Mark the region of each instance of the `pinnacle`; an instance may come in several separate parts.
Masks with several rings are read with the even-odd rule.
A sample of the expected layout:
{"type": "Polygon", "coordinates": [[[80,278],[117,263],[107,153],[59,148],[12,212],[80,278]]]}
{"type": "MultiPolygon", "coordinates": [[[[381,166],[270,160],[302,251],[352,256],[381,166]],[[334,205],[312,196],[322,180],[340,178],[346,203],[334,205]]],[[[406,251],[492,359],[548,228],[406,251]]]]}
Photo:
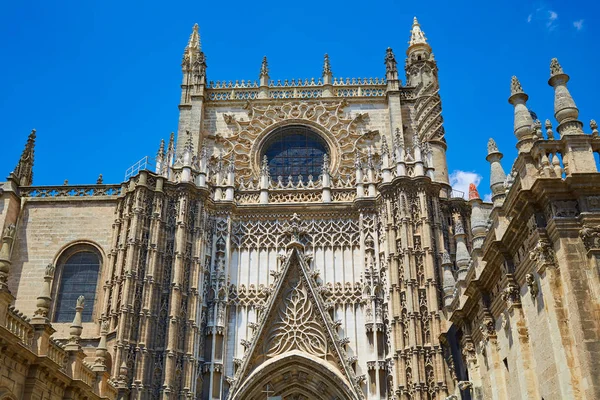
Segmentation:
{"type": "Polygon", "coordinates": [[[481,199],[480,198],[477,188],[474,183],[470,183],[469,188],[469,200],[481,199]]]}
{"type": "Polygon", "coordinates": [[[421,29],[420,25],[416,17],[414,17],[413,22],[409,44],[411,46],[419,44],[428,44],[424,33],[421,29]]]}
{"type": "Polygon", "coordinates": [[[268,76],[269,72],[267,57],[265,56],[264,56],[262,61],[260,73],[260,76],[268,76]]]}
{"type": "Polygon", "coordinates": [[[512,76],[511,81],[511,96],[516,94],[523,93],[524,93],[520,82],[516,76],[512,76]]]}
{"type": "Polygon", "coordinates": [[[488,155],[494,153],[498,153],[499,151],[496,143],[493,138],[490,138],[487,145],[488,155]]]}
{"type": "Polygon", "coordinates": [[[323,75],[330,75],[332,74],[329,57],[327,53],[324,56],[323,75]]]}
{"type": "Polygon", "coordinates": [[[564,74],[564,72],[560,64],[559,63],[557,58],[552,58],[551,61],[550,65],[551,77],[556,76],[554,75],[564,74]]]}
{"type": "Polygon", "coordinates": [[[199,31],[199,27],[197,23],[195,23],[193,27],[193,29],[188,42],[188,48],[196,48],[200,50],[201,50],[201,45],[199,31]]]}

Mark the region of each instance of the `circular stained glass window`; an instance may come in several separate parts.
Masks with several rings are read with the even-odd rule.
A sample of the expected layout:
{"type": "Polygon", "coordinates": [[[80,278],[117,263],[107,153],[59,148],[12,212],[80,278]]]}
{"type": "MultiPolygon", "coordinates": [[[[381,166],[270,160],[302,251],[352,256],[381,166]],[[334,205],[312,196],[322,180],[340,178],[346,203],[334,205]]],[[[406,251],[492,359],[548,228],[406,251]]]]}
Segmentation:
{"type": "Polygon", "coordinates": [[[312,175],[313,181],[317,180],[322,171],[324,155],[328,153],[328,147],[326,143],[320,136],[304,126],[288,126],[277,129],[271,136],[265,147],[266,151],[263,153],[267,157],[270,175],[273,180],[277,180],[279,176],[283,177],[285,182],[290,175],[294,182],[298,182],[299,176],[302,176],[305,183],[308,179],[308,175],[312,175]]]}

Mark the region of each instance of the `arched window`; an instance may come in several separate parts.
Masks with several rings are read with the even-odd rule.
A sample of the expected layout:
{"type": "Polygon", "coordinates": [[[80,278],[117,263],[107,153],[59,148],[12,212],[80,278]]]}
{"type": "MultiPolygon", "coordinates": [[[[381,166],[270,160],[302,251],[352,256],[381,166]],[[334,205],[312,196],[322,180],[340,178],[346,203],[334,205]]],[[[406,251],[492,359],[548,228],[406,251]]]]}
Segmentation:
{"type": "Polygon", "coordinates": [[[93,319],[93,310],[96,297],[97,282],[100,270],[100,256],[95,248],[83,245],[85,246],[77,246],[67,251],[59,258],[57,271],[60,273],[56,277],[58,284],[58,290],[55,302],[54,313],[54,322],[72,322],[75,315],[75,307],[77,298],[82,295],[85,297],[85,305],[82,314],[82,322],[91,322],[93,319]]]}
{"type": "Polygon", "coordinates": [[[267,157],[270,175],[272,179],[277,180],[278,176],[282,176],[285,182],[290,175],[296,183],[300,174],[305,182],[310,174],[313,176],[313,180],[317,180],[322,171],[324,155],[328,153],[328,147],[325,141],[317,134],[308,128],[303,126],[293,125],[280,128],[273,132],[266,144],[264,154],[267,157]]]}

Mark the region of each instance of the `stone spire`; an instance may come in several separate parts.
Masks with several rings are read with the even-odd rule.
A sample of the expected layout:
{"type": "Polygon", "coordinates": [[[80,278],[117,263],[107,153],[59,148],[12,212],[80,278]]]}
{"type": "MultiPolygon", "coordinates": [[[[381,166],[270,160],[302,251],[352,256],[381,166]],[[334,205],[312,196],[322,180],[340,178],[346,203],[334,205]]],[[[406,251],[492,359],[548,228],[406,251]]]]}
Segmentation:
{"type": "Polygon", "coordinates": [[[52,281],[54,276],[55,268],[52,264],[48,264],[45,270],[44,279],[42,286],[41,292],[37,299],[36,305],[37,309],[34,313],[34,319],[38,319],[44,321],[48,321],[48,316],[51,305],[52,300],[51,295],[51,291],[52,281]]]}
{"type": "Polygon", "coordinates": [[[260,81],[260,86],[268,86],[269,76],[269,72],[268,61],[266,56],[264,56],[262,61],[261,66],[259,77],[260,81]]]}
{"type": "Polygon", "coordinates": [[[159,175],[162,175],[165,168],[165,143],[164,139],[161,139],[161,141],[158,152],[157,152],[155,169],[155,173],[159,175]]]}
{"type": "Polygon", "coordinates": [[[427,40],[424,33],[421,28],[416,16],[413,19],[413,23],[411,31],[411,37],[409,43],[409,48],[416,45],[425,45],[429,47],[427,40]]]}
{"type": "Polygon", "coordinates": [[[393,81],[397,81],[398,79],[397,63],[392,49],[389,46],[386,51],[386,55],[384,61],[386,68],[386,78],[388,82],[393,81]]]}
{"type": "Polygon", "coordinates": [[[198,24],[194,24],[192,32],[184,51],[182,63],[182,69],[186,72],[193,72],[193,75],[199,78],[206,76],[206,59],[204,54],[202,51],[198,24]]]}
{"type": "Polygon", "coordinates": [[[271,178],[270,177],[269,164],[268,159],[266,155],[264,155],[261,165],[260,180],[260,204],[267,204],[269,201],[269,197],[268,190],[270,186],[270,182],[271,178]]]}
{"type": "Polygon", "coordinates": [[[514,106],[514,133],[517,138],[517,148],[519,152],[528,152],[531,147],[531,143],[533,139],[533,121],[531,114],[527,108],[526,103],[528,99],[528,95],[523,90],[519,81],[516,76],[513,76],[511,82],[511,95],[507,101],[514,106]]]}
{"type": "Polygon", "coordinates": [[[506,175],[500,162],[503,156],[503,154],[499,151],[495,142],[491,137],[488,142],[488,154],[486,159],[490,164],[491,171],[490,176],[490,186],[492,193],[492,200],[495,206],[499,206],[502,204],[505,194],[504,182],[506,178],[506,175]]]}
{"type": "Polygon", "coordinates": [[[14,171],[11,175],[16,179],[17,183],[21,186],[31,186],[33,183],[33,176],[34,154],[36,134],[36,130],[34,128],[30,134],[26,143],[25,148],[17,165],[14,171]]]}
{"type": "Polygon", "coordinates": [[[564,72],[557,59],[553,58],[550,64],[551,76],[548,82],[554,89],[555,93],[554,104],[555,117],[559,124],[556,129],[561,135],[576,134],[583,134],[583,124],[577,119],[579,111],[567,87],[567,83],[570,78],[564,72]]]}

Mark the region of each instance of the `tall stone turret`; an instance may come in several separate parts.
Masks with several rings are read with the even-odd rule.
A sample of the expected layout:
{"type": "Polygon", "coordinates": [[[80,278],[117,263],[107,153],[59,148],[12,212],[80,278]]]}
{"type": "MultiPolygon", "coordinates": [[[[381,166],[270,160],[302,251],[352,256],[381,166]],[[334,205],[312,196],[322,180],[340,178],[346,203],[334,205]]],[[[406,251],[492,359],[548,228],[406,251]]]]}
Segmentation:
{"type": "Polygon", "coordinates": [[[266,56],[264,56],[262,61],[261,66],[259,77],[259,91],[258,98],[263,99],[268,98],[268,89],[270,76],[269,75],[268,61],[266,56]]]}
{"type": "Polygon", "coordinates": [[[518,141],[516,146],[519,152],[519,153],[528,152],[531,148],[531,144],[534,138],[533,120],[531,114],[526,105],[529,96],[524,92],[520,83],[516,76],[513,76],[511,82],[511,95],[507,101],[514,106],[514,133],[518,141]]]}
{"type": "Polygon", "coordinates": [[[406,84],[416,88],[416,99],[412,118],[416,133],[422,142],[429,142],[430,146],[432,165],[428,166],[434,168],[433,175],[435,181],[442,183],[449,184],[446,154],[447,145],[444,136],[445,132],[443,126],[441,99],[439,95],[438,68],[432,50],[416,17],[413,21],[409,46],[406,52],[407,57],[405,66],[406,78],[406,84]]]}
{"type": "Polygon", "coordinates": [[[181,95],[181,99],[179,107],[180,111],[176,150],[177,155],[182,153],[185,143],[187,137],[185,133],[190,132],[195,153],[199,149],[202,140],[201,133],[201,129],[203,122],[203,108],[205,99],[206,79],[206,58],[204,53],[201,48],[201,44],[198,24],[195,24],[186,47],[183,54],[182,69],[183,78],[181,86],[182,91],[181,95]]]}

